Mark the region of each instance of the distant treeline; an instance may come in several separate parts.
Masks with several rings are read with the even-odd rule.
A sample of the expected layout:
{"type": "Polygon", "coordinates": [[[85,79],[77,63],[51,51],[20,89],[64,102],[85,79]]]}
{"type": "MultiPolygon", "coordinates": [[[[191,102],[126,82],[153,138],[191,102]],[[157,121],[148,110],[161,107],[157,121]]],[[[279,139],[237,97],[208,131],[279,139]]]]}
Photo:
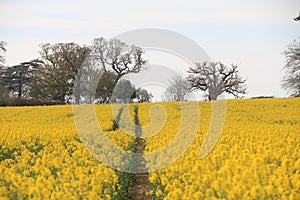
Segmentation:
{"type": "MultiPolygon", "coordinates": [[[[70,43],[40,44],[39,57],[13,66],[4,66],[5,59],[2,53],[6,51],[6,43],[0,41],[0,106],[53,105],[61,104],[104,103],[150,102],[154,96],[144,88],[136,88],[130,81],[125,79],[127,75],[139,73],[145,69],[147,61],[144,59],[145,53],[143,49],[134,45],[129,45],[117,39],[113,39],[107,40],[102,37],[94,39],[90,46],[80,45],[73,42],[70,43]]],[[[164,101],[184,101],[190,92],[200,90],[205,92],[207,100],[216,100],[221,94],[226,93],[238,98],[242,98],[247,91],[246,80],[239,74],[239,66],[232,64],[228,66],[219,61],[215,62],[195,62],[193,67],[188,68],[186,77],[180,76],[171,78],[165,92],[162,97],[164,101]]],[[[286,63],[284,67],[286,73],[282,80],[282,87],[288,91],[293,96],[300,96],[300,41],[295,40],[284,52],[286,59],[286,63]]],[[[259,96],[251,98],[273,98],[273,96],[259,96]]]]}
{"type": "Polygon", "coordinates": [[[139,73],[145,66],[144,53],[141,48],[134,46],[130,46],[117,39],[107,40],[103,38],[96,38],[91,46],[81,46],[75,43],[40,44],[40,57],[14,66],[0,66],[0,106],[33,105],[51,105],[71,103],[98,103],[121,102],[146,102],[151,101],[152,95],[146,90],[141,88],[137,88],[128,80],[124,80],[124,76],[131,73],[139,73]],[[102,67],[97,67],[100,63],[102,67]]]}

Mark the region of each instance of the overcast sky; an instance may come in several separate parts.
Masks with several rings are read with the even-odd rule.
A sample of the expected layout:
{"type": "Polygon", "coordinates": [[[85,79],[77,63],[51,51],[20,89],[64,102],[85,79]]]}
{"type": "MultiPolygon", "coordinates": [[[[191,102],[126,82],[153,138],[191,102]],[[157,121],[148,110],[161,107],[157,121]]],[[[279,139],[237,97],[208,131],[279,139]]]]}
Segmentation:
{"type": "Polygon", "coordinates": [[[212,1],[187,0],[183,1],[175,0],[155,1],[135,0],[117,1],[113,0],[107,1],[29,1],[0,0],[0,40],[7,42],[6,65],[10,66],[38,57],[39,44],[47,42],[53,43],[60,42],[75,42],[88,45],[94,38],[102,36],[109,38],[126,31],[143,28],[161,28],[175,31],[184,35],[195,41],[205,50],[212,60],[221,61],[228,65],[232,63],[239,65],[242,76],[247,78],[248,92],[247,97],[263,95],[274,95],[278,97],[287,96],[286,92],[280,88],[280,80],[284,73],[282,69],[285,60],[282,54],[287,45],[300,36],[300,22],[293,21],[300,10],[300,0],[269,0],[265,1],[259,0],[246,1],[240,0],[212,1]]]}

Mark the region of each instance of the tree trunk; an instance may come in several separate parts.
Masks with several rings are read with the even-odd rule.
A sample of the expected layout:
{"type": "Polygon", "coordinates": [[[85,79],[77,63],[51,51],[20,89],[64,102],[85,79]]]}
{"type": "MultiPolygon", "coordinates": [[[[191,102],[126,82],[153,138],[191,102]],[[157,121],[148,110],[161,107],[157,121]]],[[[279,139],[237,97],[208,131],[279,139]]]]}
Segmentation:
{"type": "Polygon", "coordinates": [[[22,83],[20,79],[18,87],[18,97],[21,98],[22,96],[22,83]]]}
{"type": "Polygon", "coordinates": [[[75,98],[75,104],[79,104],[80,102],[80,95],[77,95],[76,93],[75,98]]]}
{"type": "Polygon", "coordinates": [[[217,100],[217,95],[213,94],[209,94],[209,101],[213,100],[217,100]]]}

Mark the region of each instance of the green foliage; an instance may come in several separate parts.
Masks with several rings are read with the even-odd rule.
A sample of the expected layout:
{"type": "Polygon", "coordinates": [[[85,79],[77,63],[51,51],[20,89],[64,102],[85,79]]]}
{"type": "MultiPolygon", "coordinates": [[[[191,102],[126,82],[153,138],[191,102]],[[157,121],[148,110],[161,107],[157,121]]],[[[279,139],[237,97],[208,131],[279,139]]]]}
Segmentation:
{"type": "Polygon", "coordinates": [[[141,88],[138,88],[136,91],[136,96],[137,100],[139,103],[146,102],[151,102],[151,101],[153,97],[153,95],[145,89],[141,88]]]}
{"type": "MultiPolygon", "coordinates": [[[[90,50],[90,49],[86,47],[82,47],[78,44],[71,42],[73,43],[58,43],[52,45],[48,43],[41,45],[41,51],[39,52],[44,63],[44,64],[39,66],[35,72],[33,77],[32,96],[40,99],[47,100],[52,100],[64,102],[66,96],[71,95],[73,90],[74,85],[74,81],[79,69],[90,50]]],[[[79,101],[78,96],[76,101],[79,101]]]]}
{"type": "MultiPolygon", "coordinates": [[[[5,42],[0,42],[0,94],[1,98],[6,98],[9,92],[19,98],[36,99],[40,101],[47,102],[51,101],[63,103],[70,103],[72,101],[78,104],[82,102],[87,103],[93,103],[97,101],[100,103],[108,103],[116,85],[123,76],[127,74],[140,72],[143,69],[146,62],[143,58],[144,53],[142,49],[132,45],[128,45],[117,39],[106,40],[103,38],[98,38],[94,40],[92,47],[81,46],[73,42],[67,43],[57,43],[53,44],[47,43],[40,45],[40,60],[34,60],[29,62],[25,62],[15,66],[9,67],[4,70],[1,68],[5,60],[2,53],[6,51],[5,42]],[[103,71],[104,73],[98,81],[98,79],[103,71]],[[100,64],[101,68],[96,67],[100,64]]],[[[118,99],[123,102],[132,100],[135,96],[135,92],[131,91],[132,87],[118,85],[117,92],[114,101],[118,99]],[[126,88],[130,88],[130,92],[132,96],[127,97],[126,88]]]]}
{"type": "Polygon", "coordinates": [[[137,97],[136,96],[135,88],[134,85],[128,80],[124,79],[119,81],[114,89],[111,99],[111,102],[131,102],[133,98],[137,97]]]}
{"type": "Polygon", "coordinates": [[[2,71],[1,76],[0,82],[7,90],[8,91],[12,92],[12,94],[16,94],[20,98],[29,98],[30,96],[30,92],[32,81],[32,75],[34,71],[41,63],[42,62],[38,60],[34,60],[29,62],[24,62],[18,65],[13,66],[7,68],[2,71]]]}
{"type": "Polygon", "coordinates": [[[96,97],[100,99],[100,103],[108,103],[113,92],[114,88],[116,84],[117,79],[117,75],[114,73],[110,71],[107,71],[103,73],[98,83],[96,93],[96,97]]]}
{"type": "Polygon", "coordinates": [[[56,101],[44,101],[37,99],[32,99],[18,98],[0,97],[0,106],[35,106],[52,105],[58,105],[62,104],[62,102],[56,101]]]}

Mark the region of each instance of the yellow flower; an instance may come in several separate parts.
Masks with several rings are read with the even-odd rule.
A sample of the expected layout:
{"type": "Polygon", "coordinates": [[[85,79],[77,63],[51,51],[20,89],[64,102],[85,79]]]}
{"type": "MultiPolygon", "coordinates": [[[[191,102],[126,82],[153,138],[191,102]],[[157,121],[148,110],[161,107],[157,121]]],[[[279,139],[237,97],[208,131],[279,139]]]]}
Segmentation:
{"type": "MultiPolygon", "coordinates": [[[[168,199],[261,199],[299,199],[300,181],[300,150],[299,125],[300,117],[297,108],[299,104],[299,98],[287,98],[283,99],[265,99],[231,100],[226,101],[226,117],[221,136],[210,154],[204,158],[199,158],[200,149],[211,123],[211,102],[199,102],[200,112],[200,120],[196,136],[187,151],[171,164],[150,174],[149,180],[153,186],[150,193],[168,199]]],[[[93,134],[94,129],[90,127],[90,115],[81,122],[91,132],[79,138],[72,116],[72,106],[65,106],[13,107],[0,107],[0,196],[5,199],[19,195],[27,196],[33,199],[78,199],[79,195],[86,199],[109,199],[116,198],[120,187],[118,173],[112,169],[99,162],[86,148],[82,141],[86,141],[90,136],[95,144],[100,139],[93,134]]],[[[156,151],[171,143],[181,127],[184,134],[179,137],[183,143],[190,130],[189,124],[182,128],[181,109],[185,109],[190,115],[184,120],[192,121],[198,118],[188,101],[181,105],[177,101],[169,103],[158,103],[166,115],[161,115],[162,110],[155,108],[149,113],[154,104],[150,103],[138,104],[139,108],[138,116],[143,129],[143,136],[152,133],[151,137],[146,138],[145,152],[156,151]]],[[[122,149],[126,149],[134,142],[135,138],[121,130],[109,131],[114,117],[110,105],[95,105],[98,122],[108,139],[115,145],[122,149]]],[[[155,164],[163,163],[167,156],[173,157],[181,147],[168,149],[164,155],[157,157],[155,164]]],[[[132,134],[135,127],[132,123],[123,123],[122,126],[132,134]]],[[[128,161],[117,158],[110,161],[128,165],[128,161]]],[[[129,105],[130,118],[134,118],[133,105],[129,105]]],[[[91,145],[90,151],[97,151],[97,145],[91,145]]],[[[118,106],[112,110],[118,112],[118,106]]],[[[147,166],[154,164],[148,162],[147,166]]],[[[121,119],[127,116],[122,115],[121,119]]]]}

